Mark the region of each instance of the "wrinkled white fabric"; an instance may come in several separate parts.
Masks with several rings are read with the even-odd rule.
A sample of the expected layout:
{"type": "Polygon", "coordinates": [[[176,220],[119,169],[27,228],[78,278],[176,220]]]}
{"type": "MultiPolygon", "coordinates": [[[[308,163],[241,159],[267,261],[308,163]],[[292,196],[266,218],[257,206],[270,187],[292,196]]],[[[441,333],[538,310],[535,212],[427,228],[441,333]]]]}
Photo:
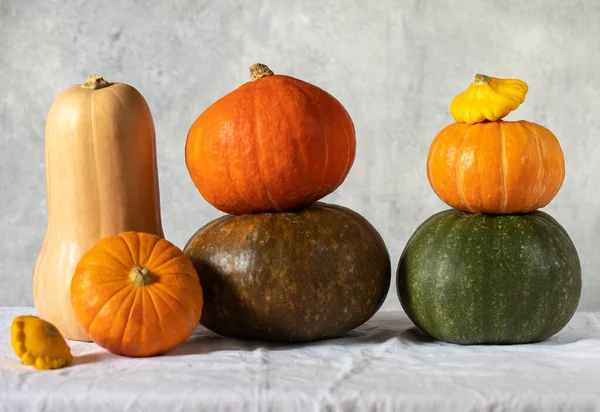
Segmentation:
{"type": "Polygon", "coordinates": [[[435,341],[416,332],[404,314],[399,312],[381,312],[366,324],[342,338],[301,345],[287,345],[240,341],[220,338],[200,326],[188,341],[169,354],[153,358],[133,359],[113,355],[91,343],[69,342],[75,358],[73,366],[53,371],[39,371],[22,365],[13,352],[10,342],[10,324],[14,316],[36,312],[31,308],[0,308],[0,411],[144,411],[401,411],[600,411],[600,313],[578,313],[561,333],[544,342],[527,345],[499,346],[461,346],[435,341]]]}

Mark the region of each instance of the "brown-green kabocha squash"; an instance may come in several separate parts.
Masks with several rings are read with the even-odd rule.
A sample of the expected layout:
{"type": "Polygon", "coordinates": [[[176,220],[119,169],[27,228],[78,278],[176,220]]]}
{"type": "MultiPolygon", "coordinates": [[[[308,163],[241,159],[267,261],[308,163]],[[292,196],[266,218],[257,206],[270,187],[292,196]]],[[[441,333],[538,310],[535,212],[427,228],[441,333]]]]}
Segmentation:
{"type": "Polygon", "coordinates": [[[494,216],[481,214],[471,214],[452,209],[433,215],[418,228],[409,241],[400,260],[397,273],[398,293],[404,310],[418,328],[437,339],[462,344],[504,344],[533,342],[543,340],[555,334],[565,326],[576,310],[581,292],[581,267],[576,249],[564,228],[546,213],[539,211],[523,214],[494,216]]]}
{"type": "Polygon", "coordinates": [[[383,240],[371,224],[356,212],[340,206],[317,203],[307,208],[296,212],[252,214],[222,217],[207,224],[195,233],[184,249],[202,278],[204,305],[201,324],[220,335],[244,339],[259,339],[273,341],[301,342],[339,336],[366,322],[381,306],[389,290],[391,272],[389,255],[383,240]]]}

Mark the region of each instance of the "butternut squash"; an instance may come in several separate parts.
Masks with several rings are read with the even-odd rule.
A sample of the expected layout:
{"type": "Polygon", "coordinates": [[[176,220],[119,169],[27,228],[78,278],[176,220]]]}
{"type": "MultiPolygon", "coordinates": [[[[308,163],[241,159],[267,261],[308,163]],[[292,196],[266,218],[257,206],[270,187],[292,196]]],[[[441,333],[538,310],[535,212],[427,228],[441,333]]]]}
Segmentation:
{"type": "Polygon", "coordinates": [[[103,238],[125,231],[140,231],[163,237],[161,219],[155,143],[155,132],[152,116],[146,101],[136,89],[126,84],[107,82],[99,75],[91,75],[86,83],[68,88],[52,104],[47,118],[45,136],[45,155],[48,204],[48,224],[45,239],[35,267],[33,283],[34,302],[39,315],[55,325],[66,338],[73,340],[90,340],[77,323],[70,299],[70,288],[76,265],[85,252],[103,238]]]}

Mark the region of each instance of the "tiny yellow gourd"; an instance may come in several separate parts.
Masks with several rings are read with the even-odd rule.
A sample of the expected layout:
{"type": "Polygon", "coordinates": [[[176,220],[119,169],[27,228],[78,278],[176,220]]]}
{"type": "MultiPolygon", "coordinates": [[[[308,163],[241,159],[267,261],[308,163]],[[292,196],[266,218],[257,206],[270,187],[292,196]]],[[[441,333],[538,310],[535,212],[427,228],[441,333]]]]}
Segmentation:
{"type": "Polygon", "coordinates": [[[73,358],[69,347],[64,338],[55,326],[48,322],[43,320],[36,316],[28,315],[23,315],[15,318],[12,323],[11,328],[11,343],[16,354],[21,360],[23,364],[33,366],[37,369],[55,369],[64,367],[70,365],[73,358]]]}
{"type": "Polygon", "coordinates": [[[503,79],[486,76],[487,75],[477,74],[474,81],[470,84],[468,88],[453,99],[450,105],[450,113],[457,122],[472,124],[488,121],[495,121],[501,119],[517,108],[525,100],[525,96],[528,90],[528,86],[525,82],[515,79],[503,79]]]}

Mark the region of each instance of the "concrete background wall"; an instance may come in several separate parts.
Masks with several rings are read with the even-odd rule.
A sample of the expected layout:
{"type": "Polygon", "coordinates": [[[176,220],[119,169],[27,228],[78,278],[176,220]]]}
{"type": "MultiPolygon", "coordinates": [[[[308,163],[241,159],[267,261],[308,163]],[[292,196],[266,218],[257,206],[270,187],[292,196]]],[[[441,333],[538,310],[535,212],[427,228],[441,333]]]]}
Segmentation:
{"type": "MultiPolygon", "coordinates": [[[[351,207],[369,219],[384,237],[395,265],[411,233],[426,217],[446,207],[430,189],[424,166],[429,143],[441,128],[452,121],[447,109],[452,97],[468,85],[475,73],[521,78],[531,87],[525,104],[506,119],[528,119],[554,130],[563,147],[567,162],[567,178],[560,193],[546,210],[568,229],[579,251],[583,267],[584,287],[580,310],[600,310],[600,214],[599,144],[600,117],[600,1],[504,0],[475,2],[468,0],[377,1],[241,0],[200,1],[177,0],[149,6],[150,2],[126,0],[108,2],[72,0],[0,0],[0,305],[32,305],[31,280],[34,265],[45,231],[47,217],[44,160],[44,119],[53,100],[65,88],[84,81],[90,73],[101,73],[110,81],[126,82],[139,89],[150,104],[156,126],[164,229],[167,237],[181,247],[197,228],[220,214],[201,198],[188,175],[184,163],[184,144],[189,125],[209,104],[248,80],[247,66],[258,61],[268,64],[274,71],[307,80],[329,91],[343,103],[355,121],[358,144],[356,162],[344,185],[325,200],[351,207]]],[[[399,308],[394,288],[383,309],[399,308]]]]}

